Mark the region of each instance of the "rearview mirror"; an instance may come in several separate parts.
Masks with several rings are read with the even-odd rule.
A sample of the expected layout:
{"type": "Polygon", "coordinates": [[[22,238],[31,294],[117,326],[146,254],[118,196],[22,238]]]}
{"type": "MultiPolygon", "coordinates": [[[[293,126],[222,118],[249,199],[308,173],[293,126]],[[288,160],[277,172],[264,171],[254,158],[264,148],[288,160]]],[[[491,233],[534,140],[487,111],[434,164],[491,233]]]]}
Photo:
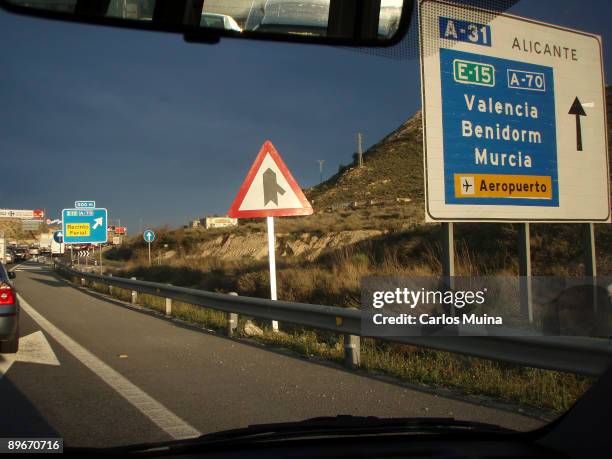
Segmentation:
{"type": "Polygon", "coordinates": [[[388,46],[400,40],[408,28],[413,8],[413,0],[185,0],[0,0],[0,4],[4,9],[23,14],[79,22],[183,33],[187,41],[217,42],[222,36],[261,39],[336,44],[351,46],[388,46]]]}
{"type": "Polygon", "coordinates": [[[16,273],[13,271],[9,271],[8,274],[9,279],[15,279],[16,277],[16,273]]]}

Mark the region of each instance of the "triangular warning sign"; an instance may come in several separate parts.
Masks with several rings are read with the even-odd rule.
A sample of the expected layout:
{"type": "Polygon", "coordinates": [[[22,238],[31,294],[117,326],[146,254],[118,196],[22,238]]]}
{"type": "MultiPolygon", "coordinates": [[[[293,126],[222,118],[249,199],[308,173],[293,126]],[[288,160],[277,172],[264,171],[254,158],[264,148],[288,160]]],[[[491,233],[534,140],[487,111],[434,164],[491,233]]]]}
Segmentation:
{"type": "Polygon", "coordinates": [[[265,141],[246,177],[237,195],[228,212],[228,216],[234,218],[253,218],[258,217],[308,215],[313,214],[313,209],[277,151],[270,141],[265,141]]]}

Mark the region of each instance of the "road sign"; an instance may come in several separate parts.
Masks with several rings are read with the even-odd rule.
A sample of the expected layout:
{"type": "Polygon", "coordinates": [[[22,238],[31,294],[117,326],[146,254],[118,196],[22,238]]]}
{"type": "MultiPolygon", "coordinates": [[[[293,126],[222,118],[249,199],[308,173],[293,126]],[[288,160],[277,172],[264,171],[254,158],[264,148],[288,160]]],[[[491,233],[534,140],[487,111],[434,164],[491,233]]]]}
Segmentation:
{"type": "Polygon", "coordinates": [[[270,141],[266,141],[261,148],[228,212],[228,216],[234,218],[247,218],[281,216],[308,215],[313,214],[313,209],[277,151],[270,141]]]}
{"type": "Polygon", "coordinates": [[[95,202],[96,201],[75,201],[75,208],[80,209],[93,209],[96,207],[95,202]]]}
{"type": "Polygon", "coordinates": [[[63,232],[61,231],[55,231],[53,234],[53,238],[55,242],[60,244],[63,243],[63,232]]]}
{"type": "Polygon", "coordinates": [[[89,257],[89,251],[79,251],[78,253],[78,257],[89,257]]]}
{"type": "Polygon", "coordinates": [[[568,221],[601,222],[610,220],[606,110],[600,37],[505,14],[492,13],[439,0],[420,0],[421,65],[425,151],[426,219],[430,221],[568,221]]]}
{"type": "Polygon", "coordinates": [[[62,222],[63,220],[62,230],[64,237],[64,243],[68,244],[83,243],[107,243],[107,209],[103,208],[85,209],[78,209],[64,209],[62,212],[62,222]]]}
{"type": "MultiPolygon", "coordinates": [[[[268,249],[270,277],[270,295],[272,300],[277,300],[275,250],[274,216],[283,216],[308,215],[313,214],[313,209],[272,143],[266,140],[261,148],[228,212],[229,218],[243,218],[266,217],[267,222],[268,249]]],[[[278,321],[272,321],[273,331],[278,331],[278,321]]]]}
{"type": "Polygon", "coordinates": [[[36,220],[24,220],[20,223],[22,223],[22,230],[25,231],[36,231],[40,229],[40,226],[41,222],[36,220]]]}
{"type": "Polygon", "coordinates": [[[35,219],[38,220],[44,218],[44,211],[39,209],[34,210],[16,209],[0,209],[0,218],[11,218],[18,219],[31,220],[35,219]]]}
{"type": "Polygon", "coordinates": [[[144,231],[143,236],[144,241],[148,243],[152,243],[155,239],[155,234],[153,230],[152,230],[149,229],[144,231]]]}

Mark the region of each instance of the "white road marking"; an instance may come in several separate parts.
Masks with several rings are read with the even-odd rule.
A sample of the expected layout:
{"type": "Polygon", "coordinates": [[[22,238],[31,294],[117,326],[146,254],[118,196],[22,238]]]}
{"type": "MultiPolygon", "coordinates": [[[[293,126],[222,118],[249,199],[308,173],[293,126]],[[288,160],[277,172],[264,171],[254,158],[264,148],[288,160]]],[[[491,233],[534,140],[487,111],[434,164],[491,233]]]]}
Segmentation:
{"type": "Polygon", "coordinates": [[[32,363],[56,366],[60,366],[60,363],[43,333],[40,330],[29,335],[20,338],[19,349],[17,353],[13,354],[0,354],[0,380],[15,362],[21,362],[32,363]]]}
{"type": "Polygon", "coordinates": [[[28,265],[30,266],[21,266],[13,270],[16,271],[32,271],[45,270],[45,271],[49,270],[49,268],[42,266],[32,266],[28,265]]]}
{"type": "Polygon", "coordinates": [[[25,263],[27,262],[25,261],[20,263],[16,265],[15,265],[8,270],[9,271],[13,271],[17,269],[17,268],[21,266],[25,263]]]}
{"type": "Polygon", "coordinates": [[[142,390],[80,345],[37,312],[22,296],[18,294],[21,307],[46,333],[62,345],[65,349],[99,377],[162,430],[175,439],[183,439],[197,437],[202,433],[182,419],[177,416],[142,390]]]}

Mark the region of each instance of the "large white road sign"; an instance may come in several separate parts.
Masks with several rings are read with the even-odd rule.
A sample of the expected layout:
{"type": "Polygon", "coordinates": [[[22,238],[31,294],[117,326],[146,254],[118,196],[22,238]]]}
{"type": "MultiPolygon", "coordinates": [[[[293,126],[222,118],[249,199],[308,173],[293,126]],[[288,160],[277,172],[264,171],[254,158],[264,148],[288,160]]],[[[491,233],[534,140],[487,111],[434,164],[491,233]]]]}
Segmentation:
{"type": "Polygon", "coordinates": [[[505,14],[499,14],[436,0],[422,0],[420,4],[420,26],[425,159],[426,217],[428,221],[560,221],[610,222],[610,202],[605,94],[600,37],[505,14]]]}

